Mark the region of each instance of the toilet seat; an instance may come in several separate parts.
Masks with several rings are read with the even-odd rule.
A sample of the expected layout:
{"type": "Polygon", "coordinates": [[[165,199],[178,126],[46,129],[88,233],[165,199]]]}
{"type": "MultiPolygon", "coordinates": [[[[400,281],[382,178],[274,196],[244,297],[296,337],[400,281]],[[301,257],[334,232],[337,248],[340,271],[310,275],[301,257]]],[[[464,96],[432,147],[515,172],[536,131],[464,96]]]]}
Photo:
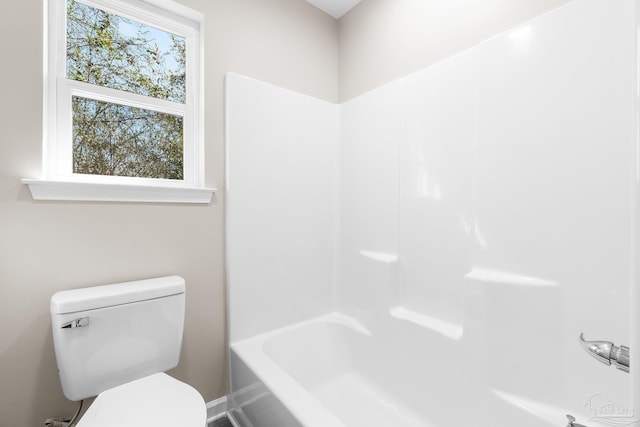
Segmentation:
{"type": "Polygon", "coordinates": [[[206,407],[202,396],[192,387],[175,379],[164,373],[157,373],[107,390],[99,394],[78,423],[76,427],[173,427],[177,426],[186,427],[206,427],[206,407]]]}

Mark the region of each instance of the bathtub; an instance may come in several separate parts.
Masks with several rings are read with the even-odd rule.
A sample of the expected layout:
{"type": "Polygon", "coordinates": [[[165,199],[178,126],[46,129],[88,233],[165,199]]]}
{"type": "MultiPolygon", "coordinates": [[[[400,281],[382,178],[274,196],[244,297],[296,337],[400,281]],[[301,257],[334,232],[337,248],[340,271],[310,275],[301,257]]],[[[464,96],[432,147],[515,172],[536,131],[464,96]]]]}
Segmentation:
{"type": "Polygon", "coordinates": [[[482,425],[504,426],[514,424],[520,426],[540,427],[566,425],[566,411],[546,403],[487,386],[476,368],[479,363],[465,356],[463,340],[455,339],[435,330],[429,334],[424,327],[390,315],[384,325],[378,325],[375,332],[352,318],[339,313],[332,313],[235,343],[231,345],[232,388],[230,416],[238,426],[323,427],[454,427],[478,425],[476,420],[482,420],[482,425]]]}

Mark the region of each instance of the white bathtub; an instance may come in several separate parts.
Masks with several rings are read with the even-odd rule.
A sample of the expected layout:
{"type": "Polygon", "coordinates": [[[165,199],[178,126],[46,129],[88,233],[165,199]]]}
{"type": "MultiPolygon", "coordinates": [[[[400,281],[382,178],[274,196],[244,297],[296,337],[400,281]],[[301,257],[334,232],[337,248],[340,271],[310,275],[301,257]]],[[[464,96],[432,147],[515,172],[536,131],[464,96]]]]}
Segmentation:
{"type": "Polygon", "coordinates": [[[463,351],[464,340],[457,340],[408,322],[390,317],[375,333],[351,318],[336,312],[236,343],[231,346],[233,394],[230,414],[238,425],[328,427],[454,427],[478,425],[491,426],[549,427],[566,425],[566,411],[546,403],[487,386],[476,368],[480,361],[469,360],[463,351]]]}

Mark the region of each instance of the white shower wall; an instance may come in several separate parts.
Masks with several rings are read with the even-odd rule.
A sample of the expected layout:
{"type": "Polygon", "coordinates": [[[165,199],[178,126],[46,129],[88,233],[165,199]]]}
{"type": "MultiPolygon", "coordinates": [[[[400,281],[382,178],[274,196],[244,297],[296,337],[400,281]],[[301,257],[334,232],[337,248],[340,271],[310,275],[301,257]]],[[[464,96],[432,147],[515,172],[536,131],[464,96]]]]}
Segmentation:
{"type": "MultiPolygon", "coordinates": [[[[584,403],[594,396],[606,398],[623,408],[633,408],[632,376],[599,364],[578,346],[578,335],[633,345],[631,323],[637,259],[635,205],[637,201],[637,8],[635,0],[578,0],[422,71],[379,88],[338,107],[231,74],[228,79],[228,258],[231,343],[333,310],[353,317],[380,338],[405,334],[408,347],[397,351],[425,354],[424,363],[429,366],[429,341],[438,336],[438,361],[449,353],[470,383],[553,424],[568,409],[587,420],[591,409],[584,403]]],[[[420,378],[421,367],[394,366],[399,377],[408,368],[417,382],[428,388],[429,378],[420,378]]]]}
{"type": "Polygon", "coordinates": [[[339,212],[340,227],[338,261],[339,268],[336,304],[338,310],[361,317],[370,317],[378,312],[388,310],[390,302],[396,300],[398,239],[398,142],[401,120],[401,110],[398,95],[399,82],[389,84],[342,105],[342,119],[340,149],[339,212]]]}
{"type": "Polygon", "coordinates": [[[232,341],[251,337],[257,334],[330,311],[333,305],[334,262],[337,207],[336,185],[338,161],[337,146],[339,135],[339,109],[336,105],[231,73],[227,77],[227,193],[228,203],[226,221],[227,270],[230,334],[232,341]]]}
{"type": "Polygon", "coordinates": [[[342,175],[343,188],[356,181],[341,198],[341,218],[354,218],[342,227],[340,293],[348,298],[341,303],[355,315],[367,310],[363,306],[370,297],[369,318],[383,305],[393,314],[453,338],[477,341],[487,356],[488,381],[501,389],[514,390],[522,394],[573,395],[577,401],[586,399],[585,384],[592,393],[602,393],[622,404],[629,403],[630,377],[602,369],[577,346],[577,337],[583,330],[588,337],[630,344],[633,227],[634,171],[636,160],[636,58],[634,1],[610,2],[593,0],[575,2],[418,73],[371,92],[343,105],[342,175]],[[367,234],[366,210],[398,197],[398,190],[371,192],[383,177],[392,185],[399,152],[399,213],[387,209],[367,234]],[[389,259],[374,262],[362,253],[394,251],[398,247],[398,276],[392,276],[384,301],[378,299],[380,271],[389,259]],[[358,149],[366,155],[366,163],[349,154],[358,149]],[[482,308],[482,315],[469,326],[475,308],[482,308]],[[398,132],[375,132],[380,125],[398,132]],[[396,115],[381,112],[392,105],[396,115]],[[479,330],[476,337],[470,336],[470,328],[479,330]],[[399,223],[396,244],[393,227],[399,223]]]}

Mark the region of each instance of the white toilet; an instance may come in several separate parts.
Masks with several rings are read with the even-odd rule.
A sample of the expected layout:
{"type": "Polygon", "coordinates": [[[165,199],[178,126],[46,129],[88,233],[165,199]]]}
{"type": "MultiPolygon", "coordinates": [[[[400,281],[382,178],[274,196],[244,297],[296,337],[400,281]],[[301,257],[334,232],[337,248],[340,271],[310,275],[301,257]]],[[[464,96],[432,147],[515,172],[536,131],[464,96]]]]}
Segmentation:
{"type": "Polygon", "coordinates": [[[182,341],[185,300],[185,282],[181,277],[171,276],[153,279],[58,292],[51,299],[51,311],[54,347],[63,391],[67,398],[75,401],[98,395],[78,423],[77,427],[166,427],[206,427],[206,407],[202,396],[192,387],[175,379],[163,372],[178,365],[182,341]]]}

